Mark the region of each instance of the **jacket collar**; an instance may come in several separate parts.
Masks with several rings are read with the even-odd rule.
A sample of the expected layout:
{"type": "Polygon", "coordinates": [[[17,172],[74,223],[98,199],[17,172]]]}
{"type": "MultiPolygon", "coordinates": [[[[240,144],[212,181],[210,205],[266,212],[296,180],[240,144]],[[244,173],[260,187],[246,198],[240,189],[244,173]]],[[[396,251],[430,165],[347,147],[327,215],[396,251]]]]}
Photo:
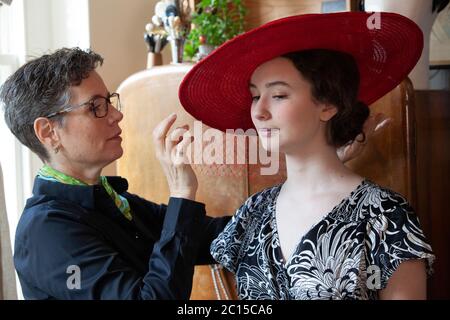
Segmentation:
{"type": "MultiPolygon", "coordinates": [[[[58,182],[50,181],[37,177],[36,177],[34,182],[33,193],[33,197],[40,197],[44,196],[58,199],[59,200],[65,200],[76,203],[88,209],[95,209],[95,200],[99,192],[103,191],[103,186],[97,185],[82,186],[65,184],[58,182]]],[[[126,179],[116,176],[106,178],[115,191],[119,194],[127,191],[128,187],[128,183],[126,179]]]]}

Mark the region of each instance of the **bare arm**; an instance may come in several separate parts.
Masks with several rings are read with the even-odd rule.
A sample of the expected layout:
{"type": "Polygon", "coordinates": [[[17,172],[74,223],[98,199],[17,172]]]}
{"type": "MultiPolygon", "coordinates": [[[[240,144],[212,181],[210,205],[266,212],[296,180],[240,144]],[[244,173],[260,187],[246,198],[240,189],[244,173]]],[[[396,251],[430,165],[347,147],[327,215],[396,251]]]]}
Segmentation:
{"type": "Polygon", "coordinates": [[[389,279],[387,287],[379,292],[379,296],[380,300],[426,300],[426,270],[424,260],[407,260],[409,261],[402,262],[398,268],[389,279]]]}

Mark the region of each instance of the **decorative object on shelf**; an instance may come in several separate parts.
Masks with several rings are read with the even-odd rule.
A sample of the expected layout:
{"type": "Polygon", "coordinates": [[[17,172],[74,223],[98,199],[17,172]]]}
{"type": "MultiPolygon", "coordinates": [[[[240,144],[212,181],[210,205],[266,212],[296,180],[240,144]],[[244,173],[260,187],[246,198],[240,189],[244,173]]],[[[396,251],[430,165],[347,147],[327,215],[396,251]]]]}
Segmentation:
{"type": "Polygon", "coordinates": [[[185,46],[185,56],[189,59],[196,60],[200,60],[209,53],[216,47],[239,34],[244,32],[244,19],[246,14],[246,10],[243,0],[200,0],[192,17],[193,28],[189,34],[187,42],[185,46]]]}
{"type": "Polygon", "coordinates": [[[147,67],[148,68],[155,66],[162,65],[162,56],[161,52],[168,42],[167,38],[168,35],[161,21],[157,17],[153,15],[152,22],[147,24],[145,28],[144,39],[147,45],[148,50],[147,67]]]}
{"type": "Polygon", "coordinates": [[[183,54],[185,41],[188,34],[189,34],[191,22],[191,5],[189,0],[161,0],[155,4],[155,14],[152,19],[152,24],[165,31],[166,39],[170,42],[172,51],[172,63],[183,63],[183,54]]]}

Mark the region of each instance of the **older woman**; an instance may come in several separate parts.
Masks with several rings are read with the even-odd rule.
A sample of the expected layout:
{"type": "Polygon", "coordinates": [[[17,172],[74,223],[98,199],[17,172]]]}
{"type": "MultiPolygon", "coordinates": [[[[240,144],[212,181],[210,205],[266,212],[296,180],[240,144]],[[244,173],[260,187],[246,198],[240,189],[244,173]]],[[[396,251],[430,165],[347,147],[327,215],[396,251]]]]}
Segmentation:
{"type": "Polygon", "coordinates": [[[164,161],[177,143],[164,143],[168,128],[175,120],[174,114],[166,119],[155,131],[154,139],[159,148],[159,156],[167,176],[171,196],[168,205],[158,205],[127,192],[127,181],[121,177],[101,177],[102,168],[122,156],[120,121],[122,117],[119,95],[108,91],[102,79],[94,69],[103,62],[102,57],[91,51],[76,49],[62,49],[29,62],[12,75],[2,87],[0,97],[4,105],[6,123],[16,137],[40,157],[44,164],[36,177],[32,196],[28,201],[17,227],[14,260],[25,298],[30,299],[186,299],[190,296],[194,263],[211,261],[208,249],[210,242],[224,226],[228,218],[212,220],[206,217],[204,205],[193,201],[197,188],[197,182],[190,168],[164,161]]]}

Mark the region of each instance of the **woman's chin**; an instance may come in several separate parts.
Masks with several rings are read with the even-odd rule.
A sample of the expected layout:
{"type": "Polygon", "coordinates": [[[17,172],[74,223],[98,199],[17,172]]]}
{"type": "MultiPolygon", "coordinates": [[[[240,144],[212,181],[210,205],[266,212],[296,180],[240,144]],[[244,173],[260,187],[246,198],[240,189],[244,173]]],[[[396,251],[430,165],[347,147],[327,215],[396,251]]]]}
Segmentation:
{"type": "Polygon", "coordinates": [[[281,150],[283,146],[279,144],[279,140],[277,139],[269,139],[271,140],[265,139],[260,139],[260,143],[259,144],[260,148],[262,148],[267,152],[273,152],[277,153],[282,152],[281,150]]]}
{"type": "Polygon", "coordinates": [[[123,148],[120,146],[117,147],[113,149],[115,150],[109,152],[109,155],[111,155],[111,162],[115,161],[120,158],[121,158],[124,152],[123,153],[123,148]]]}
{"type": "Polygon", "coordinates": [[[119,151],[118,149],[117,156],[118,157],[114,160],[116,160],[122,157],[122,156],[124,152],[123,153],[123,149],[121,146],[119,151]]]}

